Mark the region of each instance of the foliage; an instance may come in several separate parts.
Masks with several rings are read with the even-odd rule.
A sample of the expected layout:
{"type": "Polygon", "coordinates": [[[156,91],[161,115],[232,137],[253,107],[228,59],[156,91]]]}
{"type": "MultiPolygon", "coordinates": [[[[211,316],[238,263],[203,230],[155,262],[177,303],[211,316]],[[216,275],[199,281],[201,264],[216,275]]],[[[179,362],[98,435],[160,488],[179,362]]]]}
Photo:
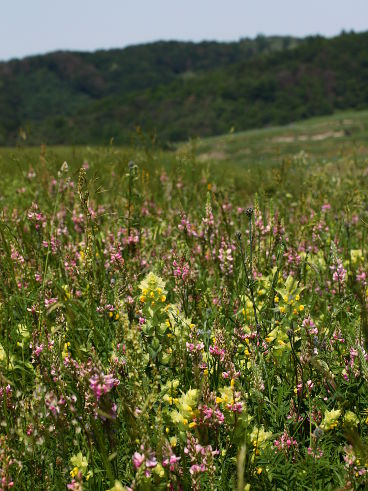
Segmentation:
{"type": "Polygon", "coordinates": [[[131,47],[121,50],[99,51],[94,53],[58,52],[0,64],[0,145],[12,145],[25,138],[29,144],[107,144],[112,138],[117,143],[129,143],[135,130],[141,128],[162,143],[185,140],[191,136],[203,136],[227,133],[230,129],[243,130],[287,123],[313,116],[331,114],[335,111],[350,108],[360,109],[367,108],[368,100],[366,55],[368,39],[368,33],[343,33],[335,38],[327,39],[317,36],[300,40],[288,37],[258,37],[254,40],[244,39],[234,43],[201,43],[163,42],[131,47]]]}

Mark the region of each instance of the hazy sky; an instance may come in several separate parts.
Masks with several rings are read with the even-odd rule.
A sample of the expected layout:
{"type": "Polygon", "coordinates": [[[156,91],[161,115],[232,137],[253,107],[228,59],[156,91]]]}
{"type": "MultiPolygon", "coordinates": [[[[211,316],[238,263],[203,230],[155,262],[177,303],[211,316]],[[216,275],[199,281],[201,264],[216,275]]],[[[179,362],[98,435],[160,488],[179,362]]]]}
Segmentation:
{"type": "Polygon", "coordinates": [[[339,34],[342,29],[360,31],[368,30],[368,0],[0,0],[0,56],[1,60],[60,49],[79,50],[92,50],[103,48],[118,47],[161,39],[174,39],[200,41],[204,39],[215,40],[237,40],[241,37],[253,37],[258,34],[289,34],[300,36],[319,33],[328,36],[339,34]]]}

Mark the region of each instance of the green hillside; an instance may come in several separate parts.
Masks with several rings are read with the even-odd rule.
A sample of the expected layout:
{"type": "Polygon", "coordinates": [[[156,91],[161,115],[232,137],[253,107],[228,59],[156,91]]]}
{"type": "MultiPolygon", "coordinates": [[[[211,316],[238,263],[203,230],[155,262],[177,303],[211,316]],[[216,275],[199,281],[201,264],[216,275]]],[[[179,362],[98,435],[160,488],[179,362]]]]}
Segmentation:
{"type": "MultiPolygon", "coordinates": [[[[328,116],[320,116],[283,126],[278,126],[235,133],[201,139],[193,140],[197,160],[202,162],[226,164],[226,168],[231,164],[239,168],[254,168],[260,165],[262,169],[266,167],[275,166],[298,155],[306,154],[311,159],[335,159],[343,155],[364,157],[368,155],[368,110],[363,111],[340,111],[328,116]]],[[[184,149],[187,143],[179,148],[184,149]]]]}
{"type": "Polygon", "coordinates": [[[29,144],[104,144],[112,139],[119,144],[129,142],[136,128],[140,127],[149,134],[157,136],[161,143],[184,140],[192,136],[208,136],[226,133],[232,128],[238,131],[288,123],[314,116],[331,114],[342,109],[363,109],[368,107],[368,33],[344,33],[333,39],[314,37],[299,40],[289,37],[259,37],[254,40],[245,39],[235,43],[203,43],[163,42],[131,47],[121,50],[100,51],[93,53],[59,52],[0,64],[0,145],[13,145],[22,137],[29,144]]]}

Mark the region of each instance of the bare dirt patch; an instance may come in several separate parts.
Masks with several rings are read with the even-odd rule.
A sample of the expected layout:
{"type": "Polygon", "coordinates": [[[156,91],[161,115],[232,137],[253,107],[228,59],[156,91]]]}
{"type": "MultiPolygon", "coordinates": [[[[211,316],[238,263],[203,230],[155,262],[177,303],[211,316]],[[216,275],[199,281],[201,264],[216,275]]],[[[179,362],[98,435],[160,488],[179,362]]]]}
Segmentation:
{"type": "Polygon", "coordinates": [[[346,135],[342,129],[341,131],[328,131],[321,133],[310,135],[302,135],[294,136],[288,135],[284,136],[276,137],[272,139],[273,142],[282,143],[291,143],[297,141],[321,141],[325,140],[329,138],[340,138],[346,135]]]}

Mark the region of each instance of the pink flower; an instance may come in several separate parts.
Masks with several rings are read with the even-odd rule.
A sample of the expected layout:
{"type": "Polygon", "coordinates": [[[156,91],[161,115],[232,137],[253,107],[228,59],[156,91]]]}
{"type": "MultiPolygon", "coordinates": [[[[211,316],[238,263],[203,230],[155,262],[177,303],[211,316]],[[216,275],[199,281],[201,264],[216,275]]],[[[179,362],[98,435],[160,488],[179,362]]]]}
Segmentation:
{"type": "Polygon", "coordinates": [[[132,458],[134,467],[137,469],[142,465],[145,459],[145,455],[137,452],[135,452],[132,458]]]}

